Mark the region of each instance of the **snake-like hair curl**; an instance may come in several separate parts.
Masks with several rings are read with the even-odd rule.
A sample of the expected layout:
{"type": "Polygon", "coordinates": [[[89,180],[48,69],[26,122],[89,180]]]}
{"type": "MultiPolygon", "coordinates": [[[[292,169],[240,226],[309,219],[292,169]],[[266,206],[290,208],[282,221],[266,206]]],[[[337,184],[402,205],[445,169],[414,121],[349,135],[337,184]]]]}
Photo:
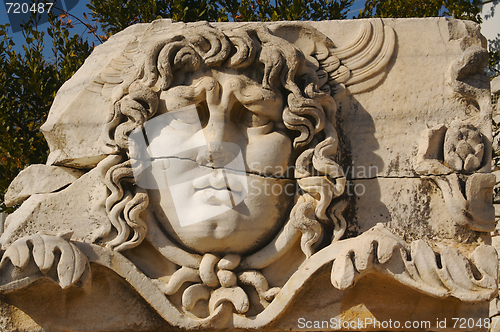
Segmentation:
{"type": "Polygon", "coordinates": [[[128,155],[128,160],[109,169],[106,176],[108,187],[111,193],[106,202],[106,208],[112,224],[118,233],[116,237],[107,243],[108,248],[118,251],[135,247],[144,239],[147,231],[146,224],[139,215],[148,206],[148,196],[144,190],[134,185],[133,169],[134,165],[128,144],[128,135],[154,116],[159,104],[159,92],[170,89],[176,70],[195,71],[202,66],[210,67],[243,68],[263,66],[262,85],[268,89],[282,89],[288,94],[287,103],[282,116],[283,122],[288,129],[297,134],[292,143],[296,154],[295,177],[301,191],[292,210],[289,222],[302,232],[301,248],[308,257],[312,254],[312,245],[318,241],[323,230],[322,223],[333,223],[333,240],[339,240],[345,229],[345,222],[338,211],[341,204],[330,208],[333,199],[343,193],[345,184],[344,174],[332,157],[337,152],[338,138],[334,127],[336,104],[330,93],[330,88],[321,77],[327,74],[323,70],[306,65],[306,56],[291,43],[275,35],[261,24],[254,24],[232,30],[223,30],[215,28],[206,23],[185,24],[173,34],[153,43],[151,48],[147,50],[144,62],[136,67],[135,76],[122,89],[125,93],[114,103],[113,116],[107,126],[108,144],[120,152],[128,155]]]}

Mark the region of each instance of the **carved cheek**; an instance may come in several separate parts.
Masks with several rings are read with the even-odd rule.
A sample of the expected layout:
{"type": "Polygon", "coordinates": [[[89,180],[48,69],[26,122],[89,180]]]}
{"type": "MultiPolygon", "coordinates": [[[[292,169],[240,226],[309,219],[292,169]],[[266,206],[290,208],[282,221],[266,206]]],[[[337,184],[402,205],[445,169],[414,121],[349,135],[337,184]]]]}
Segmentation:
{"type": "Polygon", "coordinates": [[[277,132],[273,132],[265,135],[249,135],[248,139],[248,143],[245,155],[246,157],[246,163],[250,171],[261,174],[279,176],[283,175],[286,171],[289,164],[292,148],[292,140],[284,134],[277,132]]]}

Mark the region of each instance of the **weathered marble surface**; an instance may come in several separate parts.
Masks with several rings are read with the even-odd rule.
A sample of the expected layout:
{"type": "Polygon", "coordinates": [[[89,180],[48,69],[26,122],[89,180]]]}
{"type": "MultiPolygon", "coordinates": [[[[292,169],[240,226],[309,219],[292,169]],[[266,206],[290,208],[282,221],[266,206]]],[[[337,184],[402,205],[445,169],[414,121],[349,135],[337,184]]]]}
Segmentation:
{"type": "MultiPolygon", "coordinates": [[[[6,331],[166,331],[172,328],[218,330],[224,329],[299,330],[315,328],[313,321],[375,319],[381,322],[431,321],[423,330],[455,330],[453,318],[474,319],[476,323],[497,315],[498,259],[490,234],[495,228],[495,212],[491,198],[495,178],[491,173],[491,111],[489,81],[483,70],[487,60],[486,44],[475,23],[443,18],[308,22],[183,24],[166,20],[129,27],[96,49],[79,71],[59,90],[43,130],[51,150],[46,166],[36,164],[21,173],[9,189],[8,204],[25,203],[8,218],[1,241],[0,286],[5,304],[0,308],[6,331]],[[435,326],[446,318],[447,326],[435,326]]],[[[372,330],[377,328],[357,325],[352,330],[372,330]]],[[[316,330],[336,329],[330,325],[316,330]]]]}

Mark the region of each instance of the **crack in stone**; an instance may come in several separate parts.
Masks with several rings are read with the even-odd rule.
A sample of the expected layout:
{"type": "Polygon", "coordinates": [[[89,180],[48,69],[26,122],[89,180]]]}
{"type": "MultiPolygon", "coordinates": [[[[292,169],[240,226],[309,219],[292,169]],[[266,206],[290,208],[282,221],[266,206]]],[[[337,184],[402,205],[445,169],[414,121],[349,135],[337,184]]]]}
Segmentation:
{"type": "MultiPolygon", "coordinates": [[[[224,170],[228,170],[233,172],[238,173],[257,176],[265,178],[271,178],[279,180],[299,180],[296,177],[278,176],[270,174],[263,174],[255,171],[247,170],[238,170],[233,168],[222,166],[213,166],[205,165],[201,164],[190,158],[185,158],[177,156],[171,156],[167,157],[152,158],[151,161],[167,159],[172,159],[188,161],[198,164],[199,166],[215,170],[219,169],[224,170]]],[[[360,181],[380,179],[417,179],[430,178],[442,176],[446,176],[452,174],[460,174],[462,173],[450,172],[451,173],[439,174],[426,174],[411,176],[386,176],[380,175],[369,177],[359,177],[351,178],[353,177],[343,176],[349,181],[360,181]]],[[[327,177],[331,180],[336,180],[342,178],[342,176],[335,177],[327,177]]],[[[325,176],[323,175],[310,175],[313,176],[325,176]]],[[[293,167],[290,166],[289,169],[293,170],[293,167]]]]}
{"type": "Polygon", "coordinates": [[[244,174],[248,174],[258,176],[265,178],[273,178],[279,180],[298,180],[294,177],[278,176],[270,174],[263,174],[255,171],[243,170],[239,170],[232,168],[224,166],[213,166],[205,165],[201,164],[190,158],[184,158],[176,156],[172,156],[170,157],[165,157],[155,158],[151,159],[151,161],[167,159],[172,159],[188,161],[195,163],[202,167],[209,169],[217,170],[218,169],[231,171],[237,173],[244,174]]]}
{"type": "Polygon", "coordinates": [[[453,173],[439,174],[430,174],[432,175],[427,174],[418,176],[419,175],[413,176],[385,176],[381,175],[377,176],[362,178],[347,178],[347,180],[352,181],[366,180],[383,179],[422,179],[431,178],[450,175],[452,174],[456,174],[460,175],[463,173],[455,173],[451,172],[453,173]]]}

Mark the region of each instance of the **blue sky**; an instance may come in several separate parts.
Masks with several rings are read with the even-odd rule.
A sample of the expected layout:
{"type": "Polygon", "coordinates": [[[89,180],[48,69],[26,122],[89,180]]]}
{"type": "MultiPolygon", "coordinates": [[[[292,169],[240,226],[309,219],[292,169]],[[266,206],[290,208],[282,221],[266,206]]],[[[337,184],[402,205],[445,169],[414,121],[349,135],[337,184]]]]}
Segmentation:
{"type": "MultiPolygon", "coordinates": [[[[56,2],[52,10],[58,11],[54,7],[61,7],[67,10],[69,6],[72,7],[68,12],[84,21],[83,13],[88,13],[91,11],[85,6],[90,3],[90,0],[46,0],[46,2],[52,1],[56,2]]],[[[82,24],[78,23],[76,19],[70,17],[75,26],[73,32],[80,34],[91,42],[95,42],[96,46],[99,42],[93,35],[86,32],[85,28],[82,24]]],[[[7,14],[7,7],[6,3],[13,3],[17,0],[3,0],[2,4],[0,4],[0,24],[9,23],[9,18],[7,14]]],[[[17,32],[13,32],[11,27],[8,32],[13,38],[16,43],[16,49],[20,51],[24,40],[22,33],[22,31],[17,32]]],[[[352,17],[358,14],[360,10],[364,7],[365,0],[356,0],[351,7],[351,11],[349,13],[349,17],[352,17]]],[[[45,30],[49,24],[47,23],[40,25],[40,30],[45,30]]],[[[50,39],[47,37],[46,45],[50,45],[50,39]]],[[[46,49],[47,55],[51,54],[50,49],[46,49]]],[[[9,9],[13,10],[13,6],[9,9]]],[[[91,19],[90,15],[87,16],[91,19]]]]}
{"type": "MultiPolygon", "coordinates": [[[[86,6],[91,0],[70,0],[74,2],[72,4],[67,0],[64,2],[60,0],[46,0],[46,2],[52,1],[55,3],[52,9],[55,13],[59,12],[54,8],[57,7],[67,9],[66,4],[72,7],[68,12],[84,21],[83,13],[89,13],[90,11],[86,6]]],[[[95,42],[96,46],[99,42],[93,35],[86,32],[85,28],[82,24],[78,23],[76,19],[69,17],[75,25],[73,32],[80,34],[91,42],[95,42]]],[[[7,13],[7,7],[4,3],[13,3],[17,0],[4,0],[2,4],[0,4],[0,24],[10,23],[7,13]]],[[[13,39],[16,44],[16,50],[21,50],[24,39],[22,31],[17,32],[13,32],[12,28],[9,28],[9,33],[13,38],[13,39]]],[[[40,30],[44,31],[48,28],[48,23],[40,25],[40,30]]],[[[46,36],[46,45],[51,45],[50,37],[46,36]]],[[[51,54],[50,46],[47,46],[46,50],[47,55],[51,54]]]]}
{"type": "Polygon", "coordinates": [[[483,22],[481,25],[481,31],[484,36],[488,39],[495,39],[500,32],[500,0],[496,0],[483,6],[482,11],[483,22]]]}

